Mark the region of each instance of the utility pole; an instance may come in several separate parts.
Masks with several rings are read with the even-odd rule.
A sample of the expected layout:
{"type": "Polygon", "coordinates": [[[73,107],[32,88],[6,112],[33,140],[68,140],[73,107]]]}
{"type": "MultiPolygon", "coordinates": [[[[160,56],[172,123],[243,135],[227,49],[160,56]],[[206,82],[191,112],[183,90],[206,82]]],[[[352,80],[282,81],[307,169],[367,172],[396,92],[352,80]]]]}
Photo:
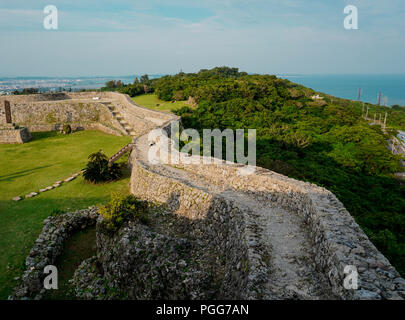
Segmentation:
{"type": "Polygon", "coordinates": [[[365,110],[365,105],[363,101],[362,111],[362,115],[363,115],[365,110]]]}
{"type": "Polygon", "coordinates": [[[387,115],[387,111],[385,114],[384,125],[384,129],[386,129],[386,125],[387,115]]]}
{"type": "Polygon", "coordinates": [[[373,124],[375,124],[376,120],[376,113],[374,113],[374,119],[373,124]]]}
{"type": "Polygon", "coordinates": [[[359,88],[358,95],[357,101],[358,100],[359,102],[361,98],[362,88],[359,88]]]}
{"type": "Polygon", "coordinates": [[[365,118],[367,120],[368,119],[369,107],[367,107],[367,110],[365,118]]]}
{"type": "Polygon", "coordinates": [[[380,112],[379,119],[379,124],[381,125],[382,116],[380,112]]]}

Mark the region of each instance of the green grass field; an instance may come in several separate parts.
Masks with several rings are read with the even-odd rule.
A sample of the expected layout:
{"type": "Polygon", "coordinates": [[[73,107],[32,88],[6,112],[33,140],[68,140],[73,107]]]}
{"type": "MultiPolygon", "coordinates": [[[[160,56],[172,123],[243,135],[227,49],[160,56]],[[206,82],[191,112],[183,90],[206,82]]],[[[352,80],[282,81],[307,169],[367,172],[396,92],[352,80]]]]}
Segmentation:
{"type": "Polygon", "coordinates": [[[137,104],[145,107],[150,109],[165,112],[170,112],[172,109],[176,109],[185,106],[187,106],[185,102],[186,101],[178,101],[173,103],[169,101],[165,101],[159,100],[155,94],[143,94],[132,98],[137,104]]]}
{"type": "MultiPolygon", "coordinates": [[[[130,142],[130,137],[119,137],[106,134],[96,131],[81,131],[66,136],[51,132],[45,133],[33,133],[33,140],[25,144],[19,145],[0,145],[0,299],[6,299],[16,283],[14,277],[20,277],[24,268],[24,261],[42,228],[42,221],[56,210],[70,211],[85,208],[89,206],[108,202],[111,192],[118,191],[127,193],[129,189],[129,173],[119,181],[101,185],[94,185],[86,183],[81,176],[68,183],[63,183],[61,187],[46,192],[35,197],[17,202],[11,201],[14,196],[21,196],[48,186],[59,180],[64,180],[72,174],[84,168],[88,155],[101,149],[109,156],[118,151],[121,147],[130,142]]],[[[126,161],[123,157],[121,161],[126,161]]]]}

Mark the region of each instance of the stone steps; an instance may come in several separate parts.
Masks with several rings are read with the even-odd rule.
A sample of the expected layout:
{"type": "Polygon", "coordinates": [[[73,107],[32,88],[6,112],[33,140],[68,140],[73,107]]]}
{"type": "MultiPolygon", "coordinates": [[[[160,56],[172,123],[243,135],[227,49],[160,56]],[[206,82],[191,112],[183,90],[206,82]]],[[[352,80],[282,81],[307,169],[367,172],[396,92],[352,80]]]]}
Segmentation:
{"type": "Polygon", "coordinates": [[[116,107],[112,105],[109,105],[107,106],[111,113],[114,119],[116,119],[120,124],[127,134],[127,135],[131,136],[135,136],[136,134],[136,133],[133,128],[125,119],[116,107]]]}
{"type": "Polygon", "coordinates": [[[83,172],[81,171],[79,172],[74,174],[69,177],[63,181],[57,181],[53,184],[47,187],[41,189],[37,192],[32,192],[28,194],[23,197],[19,196],[14,197],[12,200],[17,202],[22,200],[25,198],[32,198],[39,195],[39,194],[52,190],[52,189],[60,187],[63,183],[66,183],[72,181],[83,172]]]}
{"type": "Polygon", "coordinates": [[[133,150],[134,144],[132,143],[130,143],[128,144],[122,148],[111,157],[110,156],[109,163],[110,164],[111,164],[118,160],[120,158],[126,153],[133,150]]]}

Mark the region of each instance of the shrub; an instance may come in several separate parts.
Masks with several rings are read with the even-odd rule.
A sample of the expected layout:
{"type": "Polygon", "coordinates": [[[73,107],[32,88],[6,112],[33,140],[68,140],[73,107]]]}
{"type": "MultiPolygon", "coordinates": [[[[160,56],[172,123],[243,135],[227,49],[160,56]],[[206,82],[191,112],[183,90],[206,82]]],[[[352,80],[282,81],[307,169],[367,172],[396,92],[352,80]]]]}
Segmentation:
{"type": "Polygon", "coordinates": [[[62,129],[62,133],[64,134],[68,134],[72,133],[72,129],[70,125],[68,124],[64,124],[62,129]]]}
{"type": "Polygon", "coordinates": [[[114,232],[118,230],[124,222],[130,219],[134,219],[138,220],[143,223],[148,222],[147,213],[148,206],[146,201],[139,200],[139,199],[132,195],[122,195],[118,193],[112,193],[110,202],[107,205],[99,207],[99,214],[105,219],[103,225],[106,231],[110,232],[114,232]]]}
{"type": "Polygon", "coordinates": [[[90,154],[89,161],[84,169],[83,176],[85,180],[94,183],[98,183],[116,180],[120,178],[122,174],[120,167],[115,163],[109,164],[107,156],[100,150],[100,151],[96,153],[90,154]]]}

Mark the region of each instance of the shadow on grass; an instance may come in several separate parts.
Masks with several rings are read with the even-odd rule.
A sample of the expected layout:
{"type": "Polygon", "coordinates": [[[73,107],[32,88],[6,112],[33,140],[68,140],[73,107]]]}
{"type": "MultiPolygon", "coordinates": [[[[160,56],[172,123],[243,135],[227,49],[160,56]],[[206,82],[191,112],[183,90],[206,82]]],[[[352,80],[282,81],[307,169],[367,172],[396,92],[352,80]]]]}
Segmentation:
{"type": "Polygon", "coordinates": [[[23,177],[36,171],[39,170],[51,167],[54,165],[45,165],[47,166],[42,166],[17,172],[16,172],[2,176],[0,176],[0,182],[3,181],[11,182],[12,181],[17,178],[23,177]]]}
{"type": "Polygon", "coordinates": [[[56,131],[49,131],[45,132],[31,132],[32,138],[28,143],[39,140],[44,139],[50,138],[58,136],[58,132],[56,131]]]}

